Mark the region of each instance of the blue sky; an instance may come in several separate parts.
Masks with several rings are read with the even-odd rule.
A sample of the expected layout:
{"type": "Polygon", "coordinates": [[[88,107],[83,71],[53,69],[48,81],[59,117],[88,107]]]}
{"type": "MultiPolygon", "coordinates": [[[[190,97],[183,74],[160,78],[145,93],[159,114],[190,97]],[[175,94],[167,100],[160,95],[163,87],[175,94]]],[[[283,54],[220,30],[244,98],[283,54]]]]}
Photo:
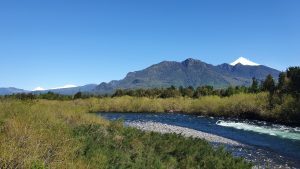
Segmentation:
{"type": "Polygon", "coordinates": [[[30,89],[40,86],[47,88],[52,88],[68,84],[81,85],[93,83],[107,82],[111,80],[123,78],[128,72],[142,69],[152,64],[165,60],[181,61],[190,57],[198,59],[213,64],[230,63],[241,55],[255,62],[281,70],[285,70],[288,66],[299,65],[300,61],[300,0],[199,0],[195,1],[183,0],[138,0],[134,1],[128,0],[87,1],[65,0],[25,1],[5,0],[0,2],[0,87],[14,86],[19,88],[30,89]]]}

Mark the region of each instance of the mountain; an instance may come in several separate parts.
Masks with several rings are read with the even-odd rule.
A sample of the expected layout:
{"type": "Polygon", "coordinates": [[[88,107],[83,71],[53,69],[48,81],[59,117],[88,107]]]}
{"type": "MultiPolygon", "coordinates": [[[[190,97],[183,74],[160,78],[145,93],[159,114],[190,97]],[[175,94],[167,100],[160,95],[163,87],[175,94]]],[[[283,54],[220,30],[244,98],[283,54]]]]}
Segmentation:
{"type": "Polygon", "coordinates": [[[9,88],[0,88],[0,95],[8,95],[20,93],[25,93],[30,92],[25,90],[12,87],[7,87],[9,88]]]}
{"type": "Polygon", "coordinates": [[[124,79],[117,81],[112,81],[108,83],[102,83],[95,88],[94,92],[103,94],[104,93],[110,93],[117,89],[151,88],[158,87],[168,87],[172,85],[177,86],[185,86],[183,87],[191,86],[196,87],[204,85],[210,85],[216,88],[223,88],[229,86],[243,85],[248,86],[251,84],[253,76],[254,77],[262,81],[269,73],[276,79],[279,75],[280,71],[252,62],[244,58],[240,58],[236,61],[231,64],[223,64],[215,66],[195,59],[190,58],[181,62],[169,61],[164,61],[157,64],[151,66],[143,70],[128,73],[124,79]]]}
{"type": "Polygon", "coordinates": [[[77,93],[78,92],[90,93],[90,92],[94,90],[97,85],[95,84],[89,84],[87,85],[75,87],[67,87],[67,88],[65,87],[56,89],[42,90],[32,91],[32,93],[37,94],[41,94],[51,92],[64,95],[73,95],[77,93]]]}
{"type": "MultiPolygon", "coordinates": [[[[78,92],[102,94],[111,94],[117,89],[132,89],[143,88],[166,87],[173,85],[178,87],[181,86],[185,87],[190,86],[196,87],[206,85],[210,85],[216,88],[222,88],[230,86],[243,85],[247,86],[251,85],[253,76],[259,80],[264,80],[267,75],[270,74],[277,80],[280,71],[266,66],[255,63],[245,58],[241,57],[230,64],[225,63],[220,65],[211,65],[196,59],[189,58],[181,62],[169,61],[164,61],[142,70],[128,73],[124,79],[120,80],[114,80],[108,83],[102,83],[98,85],[94,84],[91,84],[83,86],[74,87],[69,85],[60,88],[45,90],[39,86],[38,91],[32,91],[32,93],[37,94],[50,92],[66,95],[73,95],[78,92]]],[[[21,89],[11,88],[0,88],[0,95],[29,92],[21,89]]]]}

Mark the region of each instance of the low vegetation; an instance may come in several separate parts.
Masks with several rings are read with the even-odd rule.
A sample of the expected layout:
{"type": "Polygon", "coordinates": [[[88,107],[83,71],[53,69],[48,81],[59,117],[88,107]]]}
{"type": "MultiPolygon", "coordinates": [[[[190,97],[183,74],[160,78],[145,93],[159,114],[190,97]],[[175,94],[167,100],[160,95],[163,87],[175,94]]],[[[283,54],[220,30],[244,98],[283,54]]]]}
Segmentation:
{"type": "MultiPolygon", "coordinates": [[[[252,168],[250,164],[239,158],[234,158],[222,148],[215,149],[204,140],[188,138],[178,135],[172,134],[146,133],[133,128],[124,128],[122,122],[109,122],[89,112],[95,112],[103,108],[102,101],[110,101],[99,99],[91,98],[66,101],[42,100],[27,100],[5,99],[0,99],[0,168],[252,168]]],[[[111,104],[120,104],[118,101],[129,99],[127,98],[117,98],[111,104]]]]}
{"type": "Polygon", "coordinates": [[[89,95],[80,92],[72,96],[65,96],[49,92],[49,93],[39,95],[27,94],[20,94],[5,96],[1,99],[37,100],[38,99],[59,100],[71,100],[92,98],[93,101],[100,105],[97,111],[110,112],[175,112],[192,113],[204,115],[246,118],[265,120],[293,125],[300,125],[300,67],[290,67],[287,71],[280,73],[277,84],[271,75],[268,75],[265,80],[261,82],[254,78],[251,86],[247,87],[243,86],[229,87],[226,89],[215,89],[211,86],[202,86],[195,89],[193,87],[179,88],[172,86],[168,88],[140,89],[125,90],[119,89],[112,95],[97,96],[89,95]]]}
{"type": "Polygon", "coordinates": [[[202,115],[211,116],[218,116],[253,119],[260,120],[264,120],[293,125],[299,125],[299,105],[292,96],[288,95],[282,97],[282,103],[274,105],[274,108],[270,108],[269,102],[270,96],[268,92],[262,92],[258,93],[246,94],[244,93],[236,94],[229,97],[211,96],[205,96],[198,99],[189,98],[185,97],[167,98],[164,99],[160,98],[136,97],[128,96],[116,97],[110,98],[110,97],[98,99],[92,99],[100,105],[98,110],[102,112],[137,112],[141,113],[146,112],[178,112],[202,115]]]}

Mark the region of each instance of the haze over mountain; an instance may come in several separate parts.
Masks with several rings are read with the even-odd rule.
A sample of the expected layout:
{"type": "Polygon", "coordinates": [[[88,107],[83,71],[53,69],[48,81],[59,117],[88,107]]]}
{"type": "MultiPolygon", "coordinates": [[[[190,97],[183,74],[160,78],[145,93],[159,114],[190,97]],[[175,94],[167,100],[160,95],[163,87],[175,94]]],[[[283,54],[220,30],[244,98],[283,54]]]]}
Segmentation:
{"type": "MultiPolygon", "coordinates": [[[[259,80],[263,80],[269,73],[277,80],[280,71],[266,66],[255,63],[245,58],[241,57],[230,64],[225,63],[217,66],[211,65],[196,59],[189,58],[181,62],[171,61],[164,61],[142,70],[128,73],[124,79],[120,80],[114,80],[108,83],[104,82],[98,85],[94,84],[90,84],[82,86],[75,87],[72,85],[45,90],[39,86],[36,91],[32,91],[32,93],[37,94],[46,93],[50,91],[55,93],[67,95],[72,95],[78,92],[105,94],[109,94],[113,92],[117,89],[127,89],[165,87],[175,86],[177,87],[181,86],[185,87],[190,86],[196,87],[206,85],[210,85],[216,88],[222,88],[230,86],[243,85],[248,86],[251,84],[253,76],[259,80]]],[[[0,95],[31,92],[20,89],[11,88],[0,88],[0,95]]]]}
{"type": "Polygon", "coordinates": [[[0,95],[8,95],[22,93],[29,93],[38,94],[42,94],[46,93],[51,92],[64,95],[73,95],[77,93],[78,92],[82,92],[89,93],[93,91],[97,85],[95,84],[86,84],[88,85],[72,87],[75,85],[68,85],[61,87],[50,89],[45,89],[41,87],[38,87],[36,88],[32,91],[25,90],[11,87],[7,88],[0,88],[0,95]]]}
{"type": "Polygon", "coordinates": [[[47,90],[41,90],[33,91],[34,94],[43,94],[48,92],[59,93],[57,94],[68,95],[73,95],[77,93],[78,92],[80,92],[89,93],[93,91],[97,85],[95,84],[89,84],[82,86],[78,86],[74,87],[70,86],[69,87],[67,86],[60,88],[51,89],[47,90]]]}
{"type": "Polygon", "coordinates": [[[35,89],[32,90],[34,91],[38,91],[53,90],[59,89],[74,88],[78,86],[75,85],[63,85],[65,86],[58,87],[47,89],[44,88],[39,86],[40,87],[36,87],[35,89]]]}
{"type": "Polygon", "coordinates": [[[0,95],[8,95],[16,93],[27,93],[31,91],[27,91],[25,90],[12,87],[8,87],[6,88],[2,87],[1,89],[0,87],[0,95]]]}

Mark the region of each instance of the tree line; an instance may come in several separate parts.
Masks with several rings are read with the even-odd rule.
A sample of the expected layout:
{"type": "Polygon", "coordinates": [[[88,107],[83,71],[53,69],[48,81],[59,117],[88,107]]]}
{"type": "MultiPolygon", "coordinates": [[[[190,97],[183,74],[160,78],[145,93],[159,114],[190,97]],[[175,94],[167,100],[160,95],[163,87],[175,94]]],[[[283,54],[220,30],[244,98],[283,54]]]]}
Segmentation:
{"type": "Polygon", "coordinates": [[[250,93],[269,92],[271,97],[281,97],[286,94],[290,94],[298,100],[299,100],[300,96],[300,67],[290,67],[284,72],[280,72],[277,83],[271,75],[269,75],[262,81],[257,79],[253,77],[251,86],[230,86],[224,89],[216,89],[212,86],[208,85],[202,86],[195,88],[191,86],[187,87],[179,87],[171,86],[167,88],[133,89],[118,89],[111,95],[98,95],[87,93],[79,92],[73,95],[63,95],[51,92],[43,94],[23,93],[16,94],[4,96],[4,98],[14,98],[23,100],[32,99],[64,100],[81,99],[93,97],[99,97],[97,98],[108,97],[114,97],[129,96],[138,97],[161,98],[186,97],[191,98],[199,98],[203,96],[207,96],[214,95],[222,97],[227,97],[231,96],[235,94],[244,93],[250,93]]]}
{"type": "Polygon", "coordinates": [[[191,86],[187,87],[178,87],[173,86],[166,88],[137,89],[117,89],[111,97],[118,97],[128,95],[128,96],[141,97],[161,98],[182,97],[199,98],[203,96],[216,95],[216,96],[227,97],[235,94],[242,93],[250,93],[269,92],[273,97],[275,93],[279,95],[286,94],[291,94],[295,97],[299,99],[300,93],[300,67],[289,67],[285,72],[281,72],[278,78],[278,82],[275,81],[273,77],[269,74],[265,79],[261,81],[253,77],[252,80],[252,85],[248,87],[244,86],[230,86],[224,89],[214,89],[214,87],[208,85],[195,88],[191,86]]]}

